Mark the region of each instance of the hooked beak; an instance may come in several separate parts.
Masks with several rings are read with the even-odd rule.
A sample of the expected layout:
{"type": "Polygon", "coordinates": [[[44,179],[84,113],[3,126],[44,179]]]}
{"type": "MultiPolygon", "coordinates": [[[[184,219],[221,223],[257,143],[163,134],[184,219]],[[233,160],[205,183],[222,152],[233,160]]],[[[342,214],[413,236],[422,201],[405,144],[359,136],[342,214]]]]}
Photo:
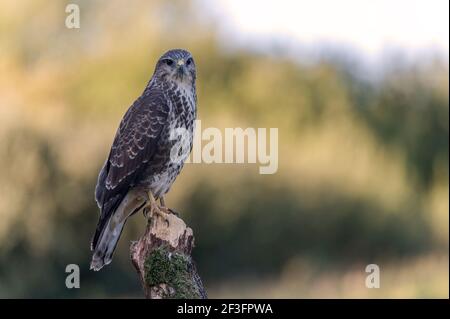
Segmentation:
{"type": "Polygon", "coordinates": [[[185,63],[183,59],[179,59],[177,62],[177,77],[183,79],[184,75],[186,74],[186,70],[185,63]]]}

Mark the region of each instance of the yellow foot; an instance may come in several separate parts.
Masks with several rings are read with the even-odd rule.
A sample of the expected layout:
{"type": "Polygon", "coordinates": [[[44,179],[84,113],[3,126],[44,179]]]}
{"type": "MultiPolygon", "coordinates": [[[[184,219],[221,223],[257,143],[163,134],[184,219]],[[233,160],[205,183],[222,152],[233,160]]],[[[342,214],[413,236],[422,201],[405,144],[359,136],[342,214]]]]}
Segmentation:
{"type": "Polygon", "coordinates": [[[149,200],[143,211],[144,216],[150,221],[154,213],[158,215],[169,224],[168,220],[167,215],[170,211],[169,209],[165,207],[161,207],[158,205],[156,200],[151,192],[148,193],[149,200]]]}

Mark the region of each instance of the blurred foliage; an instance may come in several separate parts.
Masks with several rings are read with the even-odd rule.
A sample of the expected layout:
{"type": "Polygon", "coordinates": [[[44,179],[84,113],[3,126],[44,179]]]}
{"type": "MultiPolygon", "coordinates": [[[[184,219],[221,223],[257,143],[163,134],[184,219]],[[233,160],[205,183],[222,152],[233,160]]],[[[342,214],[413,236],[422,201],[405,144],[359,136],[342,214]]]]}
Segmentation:
{"type": "Polygon", "coordinates": [[[198,67],[199,116],[203,127],[279,127],[279,169],[276,175],[259,175],[256,165],[188,164],[172,189],[166,202],[183,215],[196,234],[195,259],[211,297],[261,297],[448,297],[448,190],[449,130],[448,61],[424,60],[408,67],[392,61],[380,80],[368,81],[354,75],[351,63],[325,59],[313,65],[304,65],[281,55],[257,53],[250,49],[234,49],[219,36],[214,22],[195,8],[199,3],[132,0],[130,6],[118,1],[78,1],[82,13],[80,30],[69,30],[64,27],[64,3],[41,1],[4,2],[0,17],[0,297],[116,297],[141,296],[140,285],[129,260],[128,244],[141,234],[145,225],[142,216],[136,216],[129,222],[119,244],[112,264],[97,274],[88,270],[90,257],[89,242],[99,214],[93,196],[97,174],[105,158],[121,116],[144,87],[160,54],[171,47],[183,47],[193,51],[198,67]],[[387,269],[382,289],[374,293],[364,288],[364,267],[374,262],[387,269]],[[71,262],[81,266],[81,290],[68,290],[65,286],[65,266],[71,262]]]}

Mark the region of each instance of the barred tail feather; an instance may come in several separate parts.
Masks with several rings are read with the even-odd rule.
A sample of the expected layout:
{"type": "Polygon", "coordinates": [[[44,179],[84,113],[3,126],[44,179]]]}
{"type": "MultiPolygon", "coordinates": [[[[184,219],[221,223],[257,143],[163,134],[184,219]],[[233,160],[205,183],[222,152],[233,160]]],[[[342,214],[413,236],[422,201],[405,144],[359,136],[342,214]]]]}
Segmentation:
{"type": "Polygon", "coordinates": [[[93,250],[93,255],[90,268],[96,271],[100,270],[103,266],[108,265],[111,261],[116,247],[126,221],[129,217],[143,208],[147,202],[144,194],[138,190],[130,190],[114,211],[109,218],[100,218],[91,246],[91,250],[93,250]]]}
{"type": "Polygon", "coordinates": [[[110,218],[110,219],[101,233],[93,254],[92,260],[90,265],[90,269],[96,271],[100,270],[103,266],[108,265],[112,261],[112,257],[123,229],[126,219],[114,225],[111,223],[114,218],[110,218]]]}

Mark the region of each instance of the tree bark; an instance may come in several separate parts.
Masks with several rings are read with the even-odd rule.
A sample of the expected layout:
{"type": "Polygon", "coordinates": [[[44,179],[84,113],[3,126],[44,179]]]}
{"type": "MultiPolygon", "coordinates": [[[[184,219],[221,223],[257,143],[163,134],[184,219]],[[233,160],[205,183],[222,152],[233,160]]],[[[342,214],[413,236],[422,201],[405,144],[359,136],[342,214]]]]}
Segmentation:
{"type": "Polygon", "coordinates": [[[137,242],[133,242],[130,248],[131,258],[133,264],[137,271],[141,281],[146,299],[165,299],[169,298],[180,299],[206,299],[207,295],[197,271],[195,264],[191,256],[191,252],[194,245],[194,237],[192,229],[186,226],[185,222],[181,218],[172,213],[165,215],[153,214],[151,220],[148,224],[145,233],[137,242]]]}

